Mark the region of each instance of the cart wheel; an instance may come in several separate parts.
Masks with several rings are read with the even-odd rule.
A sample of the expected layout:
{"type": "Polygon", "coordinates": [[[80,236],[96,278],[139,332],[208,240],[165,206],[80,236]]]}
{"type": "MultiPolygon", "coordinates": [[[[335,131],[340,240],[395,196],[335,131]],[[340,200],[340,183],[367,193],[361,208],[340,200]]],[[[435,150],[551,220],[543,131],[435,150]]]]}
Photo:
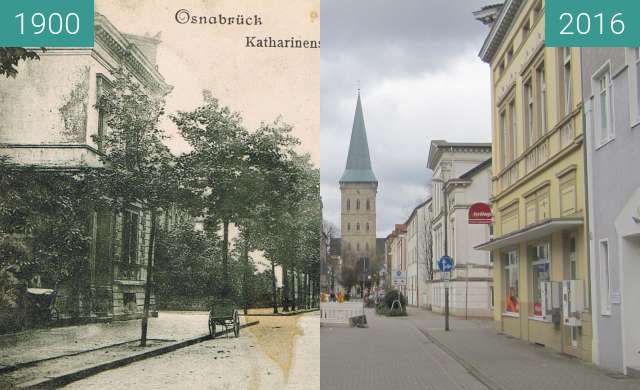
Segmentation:
{"type": "Polygon", "coordinates": [[[234,317],[234,334],[237,339],[239,336],[240,327],[239,318],[237,311],[236,310],[234,317]]]}

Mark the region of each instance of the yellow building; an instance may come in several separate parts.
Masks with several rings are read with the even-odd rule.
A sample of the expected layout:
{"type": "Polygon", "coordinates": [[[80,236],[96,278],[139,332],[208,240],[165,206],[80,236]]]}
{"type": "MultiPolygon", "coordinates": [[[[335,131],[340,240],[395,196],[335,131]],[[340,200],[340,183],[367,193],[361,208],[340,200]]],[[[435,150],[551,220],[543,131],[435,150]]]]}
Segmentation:
{"type": "Polygon", "coordinates": [[[476,18],[491,27],[479,56],[491,66],[493,171],[492,186],[493,238],[476,249],[491,250],[494,263],[495,307],[494,314],[498,331],[590,361],[592,333],[589,299],[589,276],[587,247],[580,64],[580,49],[544,47],[544,2],[540,0],[507,0],[504,4],[486,7],[476,13],[476,18]]]}

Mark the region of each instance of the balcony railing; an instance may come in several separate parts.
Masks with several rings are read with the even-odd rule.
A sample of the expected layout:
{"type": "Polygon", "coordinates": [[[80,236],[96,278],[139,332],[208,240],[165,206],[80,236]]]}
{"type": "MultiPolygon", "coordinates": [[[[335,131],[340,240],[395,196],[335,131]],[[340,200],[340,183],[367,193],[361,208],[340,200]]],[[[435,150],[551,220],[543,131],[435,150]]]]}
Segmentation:
{"type": "Polygon", "coordinates": [[[494,196],[498,196],[522,178],[542,166],[548,161],[572,146],[576,138],[577,126],[577,122],[581,117],[581,110],[578,109],[561,121],[561,122],[518,157],[498,174],[495,178],[494,185],[494,196]]]}

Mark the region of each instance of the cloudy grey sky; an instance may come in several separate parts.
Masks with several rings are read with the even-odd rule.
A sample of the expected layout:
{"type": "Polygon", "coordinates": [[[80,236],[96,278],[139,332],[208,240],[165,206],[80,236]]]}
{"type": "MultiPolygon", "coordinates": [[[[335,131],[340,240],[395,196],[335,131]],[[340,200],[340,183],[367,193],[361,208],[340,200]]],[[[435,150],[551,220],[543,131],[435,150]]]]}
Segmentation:
{"type": "Polygon", "coordinates": [[[338,181],[344,169],[355,107],[358,80],[360,84],[366,126],[373,167],[379,181],[377,228],[378,237],[387,237],[395,223],[404,223],[414,206],[429,196],[430,174],[426,166],[429,142],[435,138],[453,141],[489,142],[491,137],[489,67],[476,56],[489,29],[473,18],[471,12],[493,2],[488,0],[322,0],[321,6],[321,189],[324,205],[324,217],[340,227],[340,197],[338,181]]]}

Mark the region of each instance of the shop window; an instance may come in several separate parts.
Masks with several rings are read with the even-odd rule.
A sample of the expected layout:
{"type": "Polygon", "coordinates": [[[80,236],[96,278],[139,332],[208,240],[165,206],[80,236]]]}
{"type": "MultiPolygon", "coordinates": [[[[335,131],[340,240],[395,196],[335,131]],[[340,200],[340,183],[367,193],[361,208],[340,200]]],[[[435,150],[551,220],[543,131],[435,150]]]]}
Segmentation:
{"type": "Polygon", "coordinates": [[[534,316],[539,317],[543,316],[542,301],[542,283],[550,281],[550,247],[549,243],[543,243],[532,246],[530,246],[528,250],[531,267],[531,291],[532,313],[534,316]]]}
{"type": "Polygon", "coordinates": [[[503,254],[504,265],[505,311],[509,313],[519,313],[519,263],[516,249],[503,254]]]}

